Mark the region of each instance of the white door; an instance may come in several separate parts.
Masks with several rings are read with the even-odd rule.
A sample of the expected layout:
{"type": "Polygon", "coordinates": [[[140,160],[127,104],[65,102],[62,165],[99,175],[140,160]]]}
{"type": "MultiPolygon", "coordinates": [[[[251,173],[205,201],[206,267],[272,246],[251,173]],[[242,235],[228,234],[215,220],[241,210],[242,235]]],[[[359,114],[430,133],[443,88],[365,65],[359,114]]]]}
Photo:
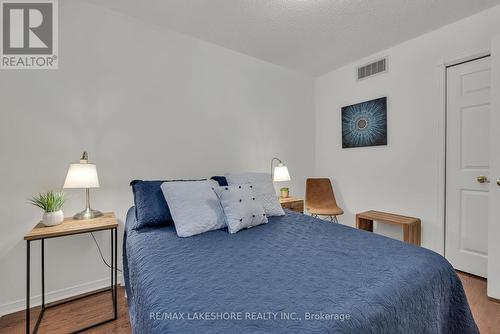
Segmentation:
{"type": "Polygon", "coordinates": [[[446,167],[446,231],[445,256],[456,269],[483,277],[487,277],[488,245],[488,231],[490,172],[490,94],[491,78],[490,57],[480,59],[447,68],[447,122],[446,167]]]}
{"type": "Polygon", "coordinates": [[[500,121],[500,35],[492,40],[491,52],[492,72],[491,78],[492,82],[491,89],[491,100],[490,131],[490,168],[491,178],[490,203],[489,227],[488,231],[489,239],[488,248],[489,246],[488,271],[488,288],[487,290],[488,296],[500,300],[500,131],[499,127],[500,121]]]}

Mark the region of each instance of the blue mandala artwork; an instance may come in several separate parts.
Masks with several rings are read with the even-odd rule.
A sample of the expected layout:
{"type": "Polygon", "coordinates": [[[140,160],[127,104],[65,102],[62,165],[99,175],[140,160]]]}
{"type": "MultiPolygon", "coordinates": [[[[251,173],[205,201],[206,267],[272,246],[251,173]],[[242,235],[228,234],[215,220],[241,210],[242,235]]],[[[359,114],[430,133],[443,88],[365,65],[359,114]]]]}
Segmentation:
{"type": "Polygon", "coordinates": [[[348,148],[370,146],[387,145],[387,97],[384,97],[353,105],[347,106],[342,108],[342,148],[348,148]]]}

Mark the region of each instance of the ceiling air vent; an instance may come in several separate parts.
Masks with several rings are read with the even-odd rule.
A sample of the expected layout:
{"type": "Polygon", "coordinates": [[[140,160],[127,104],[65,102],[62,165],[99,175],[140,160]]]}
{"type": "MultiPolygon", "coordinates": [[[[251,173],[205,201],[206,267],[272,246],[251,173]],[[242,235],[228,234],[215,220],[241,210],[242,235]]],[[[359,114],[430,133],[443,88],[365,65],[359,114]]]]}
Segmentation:
{"type": "Polygon", "coordinates": [[[366,78],[374,75],[377,74],[386,72],[387,68],[387,57],[382,59],[363,66],[359,67],[357,71],[357,78],[358,80],[366,78]]]}

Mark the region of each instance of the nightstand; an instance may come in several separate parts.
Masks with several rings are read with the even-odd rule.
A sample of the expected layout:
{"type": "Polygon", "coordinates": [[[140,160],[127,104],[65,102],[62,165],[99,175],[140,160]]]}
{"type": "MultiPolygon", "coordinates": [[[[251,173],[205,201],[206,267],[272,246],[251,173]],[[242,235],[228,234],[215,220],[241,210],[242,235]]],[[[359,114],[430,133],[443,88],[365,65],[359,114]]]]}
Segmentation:
{"type": "Polygon", "coordinates": [[[283,208],[301,213],[304,213],[304,200],[299,198],[294,197],[290,197],[284,198],[280,197],[279,199],[280,203],[283,208]]]}
{"type": "Polygon", "coordinates": [[[91,232],[109,230],[111,243],[111,255],[110,286],[106,289],[98,291],[94,294],[107,292],[111,291],[113,307],[113,317],[111,318],[75,331],[80,332],[103,324],[117,319],[117,230],[118,224],[114,213],[105,213],[102,217],[86,220],[75,220],[72,218],[66,218],[61,225],[47,227],[40,223],[24,236],[27,243],[26,274],[26,333],[30,333],[30,248],[31,242],[40,240],[41,248],[41,309],[36,323],[32,333],[36,333],[46,309],[59,306],[89,296],[89,294],[71,299],[67,299],[62,302],[52,304],[48,306],[45,305],[45,284],[44,243],[45,239],[61,237],[91,232]]]}

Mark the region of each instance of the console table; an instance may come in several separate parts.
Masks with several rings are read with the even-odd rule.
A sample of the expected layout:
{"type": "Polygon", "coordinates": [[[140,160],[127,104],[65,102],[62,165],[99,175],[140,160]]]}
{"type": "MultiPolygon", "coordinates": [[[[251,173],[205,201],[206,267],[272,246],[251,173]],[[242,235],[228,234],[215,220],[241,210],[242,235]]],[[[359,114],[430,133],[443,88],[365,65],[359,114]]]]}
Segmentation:
{"type": "MultiPolygon", "coordinates": [[[[31,242],[39,240],[41,247],[41,309],[32,333],[37,333],[40,324],[44,315],[46,309],[58,306],[79,299],[88,297],[95,294],[111,291],[113,307],[113,317],[111,318],[75,331],[75,333],[87,330],[103,324],[117,319],[117,232],[118,224],[114,213],[105,213],[102,217],[85,220],[75,220],[72,218],[66,218],[61,225],[46,227],[40,223],[24,236],[27,246],[26,289],[26,334],[30,333],[30,257],[30,248],[31,242]],[[45,304],[45,261],[44,243],[45,239],[61,237],[104,230],[110,231],[111,254],[110,283],[109,288],[97,292],[74,298],[65,300],[61,302],[49,305],[45,304]]],[[[62,270],[60,267],[55,270],[62,270]]]]}
{"type": "Polygon", "coordinates": [[[420,246],[421,242],[421,220],[418,218],[399,215],[372,210],[356,214],[356,228],[367,231],[373,232],[373,221],[401,226],[403,229],[404,241],[408,243],[420,246]]]}
{"type": "Polygon", "coordinates": [[[303,213],[304,211],[304,200],[299,198],[291,197],[284,198],[280,197],[279,200],[282,207],[282,208],[291,210],[296,212],[303,213]]]}

